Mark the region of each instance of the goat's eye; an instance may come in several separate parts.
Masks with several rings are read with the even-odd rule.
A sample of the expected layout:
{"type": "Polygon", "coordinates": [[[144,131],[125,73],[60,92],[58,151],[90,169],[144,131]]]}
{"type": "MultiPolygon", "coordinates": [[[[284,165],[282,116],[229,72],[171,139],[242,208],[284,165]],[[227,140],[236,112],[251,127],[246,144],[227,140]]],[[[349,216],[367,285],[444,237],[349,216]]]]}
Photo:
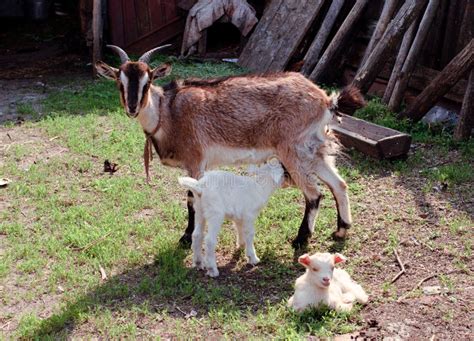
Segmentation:
{"type": "Polygon", "coordinates": [[[318,270],[318,268],[314,267],[312,267],[311,270],[315,272],[319,271],[318,270]]]}

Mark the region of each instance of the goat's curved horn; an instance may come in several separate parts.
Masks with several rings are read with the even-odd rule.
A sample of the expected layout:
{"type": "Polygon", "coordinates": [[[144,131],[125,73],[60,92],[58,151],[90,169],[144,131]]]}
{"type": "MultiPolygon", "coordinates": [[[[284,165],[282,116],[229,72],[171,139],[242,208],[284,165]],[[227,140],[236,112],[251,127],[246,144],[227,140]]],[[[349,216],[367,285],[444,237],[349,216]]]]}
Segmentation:
{"type": "Polygon", "coordinates": [[[171,46],[171,44],[167,44],[167,45],[160,46],[148,51],[141,56],[138,61],[149,64],[151,58],[153,55],[154,54],[160,50],[167,48],[171,46]]]}
{"type": "Polygon", "coordinates": [[[107,45],[107,47],[114,51],[120,58],[122,64],[128,61],[130,61],[130,59],[125,51],[119,47],[114,45],[107,45]]]}

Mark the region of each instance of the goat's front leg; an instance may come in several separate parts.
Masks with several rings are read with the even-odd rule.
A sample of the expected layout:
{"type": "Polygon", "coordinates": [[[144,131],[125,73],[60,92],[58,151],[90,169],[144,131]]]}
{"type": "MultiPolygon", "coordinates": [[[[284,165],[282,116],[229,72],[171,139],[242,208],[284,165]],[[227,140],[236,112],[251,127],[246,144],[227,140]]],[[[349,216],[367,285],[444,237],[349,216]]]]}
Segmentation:
{"type": "Polygon", "coordinates": [[[187,197],[188,221],[188,225],[183,235],[180,239],[179,242],[182,247],[186,248],[190,248],[190,247],[192,243],[192,237],[194,229],[195,221],[195,211],[193,205],[194,197],[192,192],[188,190],[187,197]]]}
{"type": "Polygon", "coordinates": [[[205,255],[206,261],[207,275],[211,277],[218,277],[219,273],[216,260],[215,250],[217,243],[217,237],[225,217],[217,215],[207,220],[208,226],[208,230],[205,239],[205,255]]]}
{"type": "Polygon", "coordinates": [[[205,269],[205,266],[202,255],[202,246],[204,234],[205,226],[205,221],[199,208],[197,206],[196,216],[196,222],[194,230],[192,234],[192,244],[193,258],[193,262],[192,266],[201,269],[205,269]]]}
{"type": "Polygon", "coordinates": [[[257,256],[255,251],[254,242],[255,229],[254,227],[253,220],[247,219],[249,220],[244,220],[243,225],[244,234],[245,238],[245,245],[246,255],[248,258],[248,263],[252,265],[254,265],[259,264],[260,260],[257,256]]]}

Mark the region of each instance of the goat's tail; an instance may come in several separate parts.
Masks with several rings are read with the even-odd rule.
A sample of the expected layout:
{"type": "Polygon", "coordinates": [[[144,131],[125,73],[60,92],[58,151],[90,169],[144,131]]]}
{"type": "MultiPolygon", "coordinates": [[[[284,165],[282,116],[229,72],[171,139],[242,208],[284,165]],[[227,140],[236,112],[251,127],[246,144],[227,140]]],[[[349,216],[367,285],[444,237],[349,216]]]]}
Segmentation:
{"type": "Polygon", "coordinates": [[[179,177],[178,180],[179,184],[190,190],[196,195],[200,196],[202,193],[202,189],[199,184],[199,182],[195,179],[188,177],[179,177]]]}
{"type": "Polygon", "coordinates": [[[358,109],[365,107],[366,103],[359,89],[355,86],[349,85],[344,88],[339,92],[331,94],[330,99],[330,104],[328,109],[332,112],[335,113],[341,112],[346,114],[351,115],[358,109]]]}

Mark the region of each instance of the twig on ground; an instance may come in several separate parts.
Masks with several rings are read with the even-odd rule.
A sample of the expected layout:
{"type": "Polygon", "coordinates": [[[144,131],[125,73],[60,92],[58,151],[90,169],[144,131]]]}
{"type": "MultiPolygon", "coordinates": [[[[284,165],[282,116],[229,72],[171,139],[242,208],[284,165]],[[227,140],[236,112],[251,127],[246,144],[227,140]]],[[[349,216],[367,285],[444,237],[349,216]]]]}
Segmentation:
{"type": "Polygon", "coordinates": [[[427,276],[422,279],[416,284],[414,288],[404,294],[397,299],[397,302],[401,302],[402,301],[411,293],[417,289],[425,282],[435,277],[437,277],[441,275],[448,275],[460,271],[458,270],[453,270],[446,273],[438,273],[427,276]]]}
{"type": "Polygon", "coordinates": [[[396,257],[398,263],[401,269],[401,271],[392,279],[391,283],[394,283],[399,277],[405,273],[405,267],[400,258],[398,253],[396,249],[394,249],[394,253],[396,257]]]}
{"type": "Polygon", "coordinates": [[[9,133],[6,134],[10,140],[13,140],[9,133]]]}
{"type": "Polygon", "coordinates": [[[71,249],[75,251],[79,251],[83,252],[99,243],[108,237],[113,231],[110,231],[101,237],[91,242],[85,246],[83,247],[75,247],[71,249]]]}
{"type": "Polygon", "coordinates": [[[59,138],[59,136],[55,136],[51,138],[50,137],[49,141],[52,141],[58,138],[59,138]]]}

